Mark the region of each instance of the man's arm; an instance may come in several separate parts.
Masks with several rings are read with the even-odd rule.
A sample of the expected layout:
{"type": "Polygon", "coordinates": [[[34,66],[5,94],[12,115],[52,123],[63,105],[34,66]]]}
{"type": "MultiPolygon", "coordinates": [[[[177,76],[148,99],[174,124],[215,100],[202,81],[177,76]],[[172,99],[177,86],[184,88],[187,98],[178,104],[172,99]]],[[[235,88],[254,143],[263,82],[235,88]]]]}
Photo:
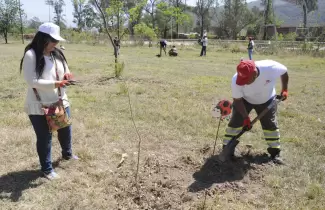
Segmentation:
{"type": "Polygon", "coordinates": [[[236,110],[237,111],[242,115],[243,119],[246,119],[248,116],[248,114],[242,98],[234,98],[234,100],[233,105],[236,110]]]}
{"type": "Polygon", "coordinates": [[[282,92],[284,90],[288,90],[288,85],[289,77],[287,72],[282,75],[281,76],[282,88],[282,92]]]}
{"type": "Polygon", "coordinates": [[[285,73],[282,75],[281,74],[282,88],[281,93],[282,101],[286,100],[288,97],[288,85],[289,77],[287,72],[285,73]]]}

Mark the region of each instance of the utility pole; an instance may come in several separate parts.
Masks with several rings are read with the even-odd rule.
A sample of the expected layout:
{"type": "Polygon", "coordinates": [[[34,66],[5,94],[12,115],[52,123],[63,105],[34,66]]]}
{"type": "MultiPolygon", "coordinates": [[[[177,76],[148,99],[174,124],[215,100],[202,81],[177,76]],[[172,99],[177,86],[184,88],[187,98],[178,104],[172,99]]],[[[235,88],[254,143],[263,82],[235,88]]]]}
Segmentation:
{"type": "Polygon", "coordinates": [[[19,6],[18,4],[19,8],[20,19],[20,23],[21,35],[22,40],[22,44],[24,44],[23,28],[22,18],[21,7],[20,0],[18,0],[18,2],[19,6]]]}

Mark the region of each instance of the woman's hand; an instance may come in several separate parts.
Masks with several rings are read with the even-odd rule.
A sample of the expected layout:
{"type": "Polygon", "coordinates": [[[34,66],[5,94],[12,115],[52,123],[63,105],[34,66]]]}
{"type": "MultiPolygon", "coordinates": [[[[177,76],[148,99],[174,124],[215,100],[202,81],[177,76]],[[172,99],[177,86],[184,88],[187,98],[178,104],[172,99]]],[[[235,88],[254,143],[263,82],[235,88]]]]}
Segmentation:
{"type": "Polygon", "coordinates": [[[64,74],[63,80],[64,79],[65,80],[69,80],[73,79],[73,77],[72,73],[68,73],[64,74]]]}
{"type": "Polygon", "coordinates": [[[71,83],[67,80],[63,80],[61,81],[56,81],[55,84],[55,88],[67,86],[71,85],[69,84],[71,83]]]}

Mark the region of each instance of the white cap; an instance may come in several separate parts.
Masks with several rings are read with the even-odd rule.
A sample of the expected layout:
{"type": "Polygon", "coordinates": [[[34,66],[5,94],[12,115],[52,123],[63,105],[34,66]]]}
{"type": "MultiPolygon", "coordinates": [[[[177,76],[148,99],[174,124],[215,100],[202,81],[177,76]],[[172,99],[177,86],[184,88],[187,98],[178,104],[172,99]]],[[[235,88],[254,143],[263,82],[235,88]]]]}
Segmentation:
{"type": "Polygon", "coordinates": [[[65,41],[65,39],[63,39],[60,35],[60,28],[59,26],[55,24],[50,22],[46,22],[39,26],[38,32],[39,31],[45,33],[49,35],[54,39],[60,41],[65,41]]]}

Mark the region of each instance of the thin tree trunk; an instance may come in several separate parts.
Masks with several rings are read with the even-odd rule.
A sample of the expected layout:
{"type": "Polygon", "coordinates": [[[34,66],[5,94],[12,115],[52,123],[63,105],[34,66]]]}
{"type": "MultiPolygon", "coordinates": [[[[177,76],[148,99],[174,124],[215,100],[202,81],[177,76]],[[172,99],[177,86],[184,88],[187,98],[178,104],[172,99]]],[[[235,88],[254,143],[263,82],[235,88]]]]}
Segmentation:
{"type": "Polygon", "coordinates": [[[120,38],[120,18],[119,13],[118,11],[117,20],[117,36],[119,40],[120,38]]]}
{"type": "Polygon", "coordinates": [[[153,30],[155,27],[155,18],[153,13],[151,13],[152,22],[153,30]]]}
{"type": "Polygon", "coordinates": [[[265,14],[264,25],[264,34],[263,38],[265,41],[268,37],[267,35],[267,31],[266,28],[267,30],[266,24],[267,26],[270,22],[269,20],[270,10],[271,6],[270,8],[270,4],[272,0],[267,0],[266,3],[267,3],[266,8],[265,14]]]}
{"type": "Polygon", "coordinates": [[[307,28],[307,9],[305,5],[303,5],[303,9],[304,21],[303,19],[304,28],[307,28]]]}
{"type": "Polygon", "coordinates": [[[164,38],[168,37],[167,36],[167,27],[165,25],[164,32],[164,38]]]}
{"type": "Polygon", "coordinates": [[[19,8],[20,22],[20,30],[21,34],[22,44],[24,44],[23,29],[22,15],[21,11],[21,7],[20,0],[19,1],[19,8]]]}
{"type": "Polygon", "coordinates": [[[177,0],[176,3],[177,10],[176,19],[176,28],[177,38],[179,38],[179,34],[178,36],[179,32],[179,25],[178,20],[179,16],[178,12],[179,6],[179,0],[177,0]]]}
{"type": "Polygon", "coordinates": [[[201,37],[203,37],[204,25],[204,15],[202,15],[201,18],[201,37]]]}
{"type": "Polygon", "coordinates": [[[5,44],[8,44],[8,36],[7,31],[4,32],[5,44]]]}

